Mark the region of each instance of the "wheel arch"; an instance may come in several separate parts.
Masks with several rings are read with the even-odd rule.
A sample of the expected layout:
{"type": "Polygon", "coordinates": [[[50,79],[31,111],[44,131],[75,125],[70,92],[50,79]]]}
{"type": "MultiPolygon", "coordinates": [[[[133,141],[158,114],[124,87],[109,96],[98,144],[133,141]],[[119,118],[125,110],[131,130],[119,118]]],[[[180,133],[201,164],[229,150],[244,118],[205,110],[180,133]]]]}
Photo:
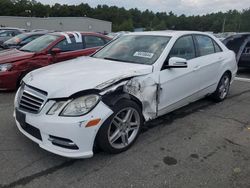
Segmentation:
{"type": "Polygon", "coordinates": [[[222,76],[225,74],[229,74],[230,78],[231,81],[232,77],[232,72],[230,70],[226,70],[223,74],[222,76]]]}
{"type": "MultiPolygon", "coordinates": [[[[141,101],[137,98],[136,97],[121,90],[119,90],[114,92],[106,94],[102,97],[102,102],[103,102],[112,109],[113,109],[114,106],[122,100],[130,100],[134,102],[140,107],[141,111],[141,113],[143,109],[143,106],[141,101]]],[[[94,141],[93,148],[93,152],[96,152],[99,148],[97,141],[98,134],[102,125],[98,128],[98,129],[95,136],[94,141]]],[[[145,121],[145,119],[142,112],[142,118],[143,116],[143,121],[145,121]]]]}
{"type": "Polygon", "coordinates": [[[230,78],[230,81],[232,81],[232,77],[233,75],[231,71],[229,70],[231,69],[224,69],[226,70],[222,71],[222,74],[218,76],[218,80],[216,84],[216,90],[218,86],[220,81],[223,76],[223,75],[228,74],[229,74],[230,78]]]}
{"type": "Polygon", "coordinates": [[[131,100],[137,104],[140,108],[142,111],[143,109],[143,105],[141,101],[139,99],[132,95],[121,90],[117,90],[117,91],[110,93],[106,94],[102,97],[102,101],[111,108],[113,108],[119,101],[124,99],[131,100]]]}

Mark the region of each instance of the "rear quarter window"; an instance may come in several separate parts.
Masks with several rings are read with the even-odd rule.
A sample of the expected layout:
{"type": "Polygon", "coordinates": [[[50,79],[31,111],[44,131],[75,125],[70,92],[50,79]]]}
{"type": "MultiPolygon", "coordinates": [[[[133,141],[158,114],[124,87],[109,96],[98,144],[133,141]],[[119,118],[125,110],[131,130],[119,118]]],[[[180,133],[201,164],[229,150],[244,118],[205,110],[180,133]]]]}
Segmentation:
{"type": "Polygon", "coordinates": [[[220,46],[214,41],[213,40],[214,44],[215,52],[218,53],[218,52],[222,52],[222,50],[220,46]]]}

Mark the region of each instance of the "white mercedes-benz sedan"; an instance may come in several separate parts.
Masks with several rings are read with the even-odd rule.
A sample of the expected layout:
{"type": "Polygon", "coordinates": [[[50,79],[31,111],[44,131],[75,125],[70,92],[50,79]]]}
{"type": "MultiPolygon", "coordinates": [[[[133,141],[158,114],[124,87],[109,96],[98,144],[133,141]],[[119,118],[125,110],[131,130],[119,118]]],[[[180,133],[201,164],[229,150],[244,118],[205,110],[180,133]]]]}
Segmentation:
{"type": "Polygon", "coordinates": [[[93,148],[97,146],[108,153],[117,153],[127,150],[136,140],[144,123],[207,96],[211,96],[215,101],[220,102],[226,98],[237,71],[236,58],[234,52],[230,51],[217,39],[212,35],[200,32],[182,31],[163,31],[161,32],[153,32],[131,33],[118,38],[102,48],[90,57],[82,57],[36,70],[26,75],[16,95],[14,115],[18,129],[26,136],[38,144],[43,149],[62,156],[73,158],[87,158],[93,156],[93,148]]]}

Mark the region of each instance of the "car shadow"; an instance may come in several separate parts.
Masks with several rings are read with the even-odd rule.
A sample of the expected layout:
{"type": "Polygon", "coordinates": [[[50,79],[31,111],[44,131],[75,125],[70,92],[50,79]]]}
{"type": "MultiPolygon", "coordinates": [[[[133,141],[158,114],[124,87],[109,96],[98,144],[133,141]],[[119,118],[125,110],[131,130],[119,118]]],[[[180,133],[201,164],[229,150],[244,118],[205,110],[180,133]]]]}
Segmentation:
{"type": "Polygon", "coordinates": [[[143,126],[142,133],[143,133],[155,127],[163,125],[164,126],[169,126],[174,123],[175,120],[186,117],[187,116],[198,111],[201,111],[208,107],[216,104],[213,100],[208,97],[207,97],[198,101],[191,103],[188,105],[169,113],[165,115],[159,117],[155,119],[145,123],[145,126],[143,126]]]}

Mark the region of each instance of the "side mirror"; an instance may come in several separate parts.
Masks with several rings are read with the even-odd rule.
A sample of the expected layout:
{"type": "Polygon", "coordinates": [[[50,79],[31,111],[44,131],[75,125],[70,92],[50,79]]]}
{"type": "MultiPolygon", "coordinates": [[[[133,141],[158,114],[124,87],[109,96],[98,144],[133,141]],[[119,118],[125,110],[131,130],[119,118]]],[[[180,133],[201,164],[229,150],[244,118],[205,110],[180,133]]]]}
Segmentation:
{"type": "Polygon", "coordinates": [[[52,56],[53,55],[57,55],[55,54],[61,53],[61,49],[59,48],[53,48],[51,51],[52,56]]]}
{"type": "Polygon", "coordinates": [[[169,59],[168,65],[165,66],[165,68],[186,68],[188,67],[187,62],[187,60],[183,58],[173,57],[169,59]]]}

